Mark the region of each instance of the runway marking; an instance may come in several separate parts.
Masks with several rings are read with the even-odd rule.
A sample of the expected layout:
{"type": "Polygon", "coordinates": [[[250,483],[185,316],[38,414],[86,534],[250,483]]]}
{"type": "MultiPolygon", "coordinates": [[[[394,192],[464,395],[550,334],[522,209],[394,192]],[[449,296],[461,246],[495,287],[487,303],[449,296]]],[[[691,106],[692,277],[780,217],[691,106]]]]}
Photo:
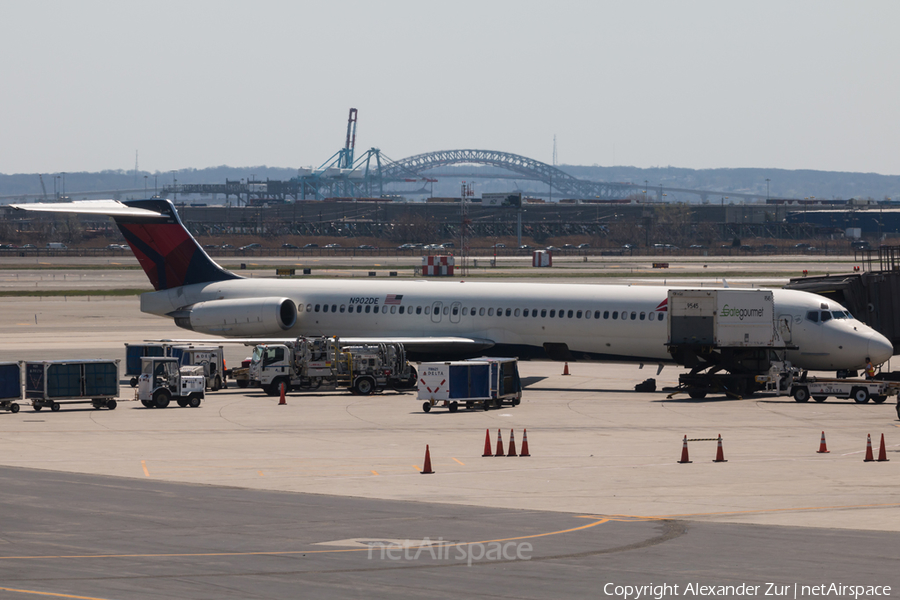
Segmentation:
{"type": "MultiPolygon", "coordinates": [[[[831,510],[873,508],[900,507],[900,503],[887,503],[883,504],[845,505],[828,506],[763,509],[736,511],[728,511],[701,513],[690,513],[652,516],[644,515],[605,515],[605,518],[612,520],[618,520],[617,518],[629,519],[660,520],[676,518],[709,516],[774,513],[783,512],[791,512],[831,510]]],[[[600,518],[600,515],[585,515],[578,518],[600,518]]]]}
{"type": "Polygon", "coordinates": [[[380,474],[377,471],[373,470],[371,471],[373,475],[377,476],[380,474]]]}
{"type": "Polygon", "coordinates": [[[150,475],[146,465],[145,460],[141,460],[141,465],[144,473],[146,477],[149,477],[150,475]]]}
{"type": "MultiPolygon", "coordinates": [[[[168,553],[146,554],[106,554],[84,555],[28,556],[10,556],[0,557],[0,561],[17,560],[58,559],[160,558],[203,557],[262,556],[279,556],[317,554],[361,552],[371,551],[369,547],[363,548],[351,548],[336,550],[297,550],[275,551],[224,552],[214,553],[168,553]]],[[[443,544],[444,547],[466,546],[471,545],[524,540],[565,534],[585,530],[615,520],[610,517],[585,515],[579,518],[592,518],[596,521],[580,526],[562,530],[522,536],[488,540],[450,543],[443,544]]],[[[430,545],[409,546],[409,548],[430,547],[430,545]]],[[[77,596],[63,596],[74,598],[82,598],[77,596]]],[[[104,600],[90,598],[86,600],[104,600]]]]}
{"type": "Polygon", "coordinates": [[[264,475],[263,471],[259,470],[257,472],[260,477],[263,477],[264,475]]]}
{"type": "Polygon", "coordinates": [[[104,599],[95,597],[77,596],[75,595],[28,590],[0,587],[0,591],[4,591],[27,594],[56,597],[61,598],[66,598],[80,600],[104,600],[104,599]]]}
{"type": "Polygon", "coordinates": [[[464,463],[463,463],[456,458],[454,457],[452,457],[454,461],[455,461],[459,464],[463,466],[465,466],[464,463]]]}

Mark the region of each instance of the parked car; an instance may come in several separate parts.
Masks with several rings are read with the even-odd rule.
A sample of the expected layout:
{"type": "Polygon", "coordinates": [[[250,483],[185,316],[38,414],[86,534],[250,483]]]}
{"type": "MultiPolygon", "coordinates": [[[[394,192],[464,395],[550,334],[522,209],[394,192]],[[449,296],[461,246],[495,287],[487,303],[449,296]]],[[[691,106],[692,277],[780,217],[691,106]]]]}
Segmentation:
{"type": "Polygon", "coordinates": [[[221,249],[234,249],[234,246],[230,244],[223,244],[221,247],[221,249]]]}
{"type": "Polygon", "coordinates": [[[295,245],[290,243],[283,243],[281,247],[283,249],[298,249],[298,246],[295,245]]]}
{"type": "Polygon", "coordinates": [[[340,244],[332,243],[333,244],[328,244],[323,247],[326,248],[332,248],[330,249],[336,248],[340,248],[341,246],[340,244]]]}
{"type": "Polygon", "coordinates": [[[578,249],[587,249],[591,247],[589,243],[582,243],[577,246],[578,249]]]}
{"type": "Polygon", "coordinates": [[[305,245],[302,247],[305,249],[319,248],[318,244],[314,243],[309,243],[305,245]]]}
{"type": "Polygon", "coordinates": [[[370,245],[361,245],[357,247],[357,249],[370,250],[377,250],[378,248],[374,246],[370,245]]]}
{"type": "Polygon", "coordinates": [[[202,246],[204,250],[205,249],[218,249],[218,246],[214,244],[206,244],[202,246]]]}

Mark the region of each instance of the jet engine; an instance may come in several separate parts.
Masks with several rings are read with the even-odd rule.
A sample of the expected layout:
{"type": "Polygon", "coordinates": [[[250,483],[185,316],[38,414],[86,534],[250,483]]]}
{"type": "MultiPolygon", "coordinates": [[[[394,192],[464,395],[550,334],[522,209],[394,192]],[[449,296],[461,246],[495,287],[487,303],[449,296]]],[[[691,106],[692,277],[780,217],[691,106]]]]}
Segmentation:
{"type": "Polygon", "coordinates": [[[295,326],[297,319],[297,307],[289,298],[268,297],[264,298],[227,299],[200,302],[171,313],[176,325],[185,329],[205,333],[227,336],[252,336],[279,335],[295,326]]]}

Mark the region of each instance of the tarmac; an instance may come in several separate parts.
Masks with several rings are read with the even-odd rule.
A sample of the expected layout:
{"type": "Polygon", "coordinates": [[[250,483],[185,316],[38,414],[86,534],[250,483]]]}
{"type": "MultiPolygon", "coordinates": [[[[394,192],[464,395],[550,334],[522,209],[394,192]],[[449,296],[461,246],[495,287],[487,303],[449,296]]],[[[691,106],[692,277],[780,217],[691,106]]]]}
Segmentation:
{"type": "MultiPolygon", "coordinates": [[[[124,382],[116,411],[64,404],[60,411],[0,413],[0,499],[12,527],[4,527],[0,552],[0,588],[68,597],[121,598],[292,597],[286,582],[316,580],[308,597],[384,597],[450,596],[460,584],[466,597],[579,597],[604,595],[600,588],[613,579],[688,581],[690,574],[727,581],[744,578],[810,581],[819,573],[855,575],[880,584],[900,584],[895,567],[900,556],[900,433],[894,397],[881,405],[834,400],[800,405],[788,397],[691,398],[633,391],[636,384],[653,377],[659,388],[676,384],[680,368],[569,362],[569,376],[558,362],[520,362],[520,372],[527,385],[521,405],[488,411],[423,411],[415,393],[390,392],[364,397],[338,392],[288,394],[284,406],[259,391],[233,387],[208,394],[200,408],[147,409],[133,400],[134,390],[124,382]],[[476,569],[424,586],[411,572],[385,579],[334,574],[379,568],[342,560],[291,570],[226,559],[172,561],[146,590],[136,583],[155,571],[146,561],[119,562],[125,555],[281,552],[312,548],[276,542],[279,529],[292,530],[313,504],[324,510],[291,539],[358,549],[370,538],[401,541],[429,536],[468,542],[532,536],[565,540],[536,546],[545,560],[535,572],[518,561],[505,562],[506,575],[476,569]],[[111,587],[109,565],[98,564],[82,585],[73,570],[59,589],[38,576],[54,556],[111,555],[134,576],[126,588],[111,587]],[[124,521],[130,510],[147,539],[126,543],[104,530],[100,516],[106,511],[124,521]],[[487,431],[494,450],[499,429],[506,449],[512,429],[519,450],[526,428],[531,457],[482,457],[487,431]],[[266,571],[263,587],[225,584],[222,573],[266,571]],[[863,463],[867,433],[877,445],[884,433],[888,462],[863,463]],[[252,524],[269,501],[293,506],[290,513],[269,513],[263,529],[252,524]],[[201,528],[198,551],[176,533],[179,527],[201,528]],[[432,529],[397,526],[400,513],[435,525],[432,529]],[[216,533],[195,508],[181,510],[179,498],[191,506],[208,505],[216,533]],[[49,491],[11,490],[15,481],[33,481],[49,491]],[[427,444],[435,474],[420,474],[427,444]],[[20,506],[30,506],[45,518],[16,517],[20,506]],[[690,464],[679,464],[685,435],[689,441],[690,464]],[[823,553],[797,563],[792,550],[823,553]],[[695,544],[685,531],[713,539],[701,548],[695,544]],[[10,570],[6,558],[37,556],[10,570]],[[726,462],[713,462],[720,434],[726,462]],[[601,537],[582,538],[587,522],[601,537]],[[817,454],[823,431],[830,453],[817,454]],[[121,506],[108,497],[109,490],[124,494],[121,506]],[[71,539],[71,548],[41,546],[71,539]],[[604,549],[623,557],[609,564],[604,549]],[[8,535],[12,530],[28,532],[31,537],[8,535]],[[601,579],[594,568],[610,566],[601,579]]],[[[201,337],[175,327],[170,320],[141,314],[137,296],[43,297],[0,297],[0,359],[120,358],[124,360],[124,343],[151,339],[201,337]]],[[[226,358],[232,366],[250,354],[245,346],[226,345],[226,358]]],[[[141,271],[113,271],[110,279],[135,279],[141,271]]],[[[414,563],[440,572],[441,564],[414,563]]]]}

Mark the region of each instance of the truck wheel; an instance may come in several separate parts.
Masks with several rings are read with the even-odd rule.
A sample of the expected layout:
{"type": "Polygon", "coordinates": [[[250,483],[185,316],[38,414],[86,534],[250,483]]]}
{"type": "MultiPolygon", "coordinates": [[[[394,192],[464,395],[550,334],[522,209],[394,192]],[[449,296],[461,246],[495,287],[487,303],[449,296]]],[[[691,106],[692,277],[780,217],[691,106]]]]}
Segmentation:
{"type": "Polygon", "coordinates": [[[353,385],[353,389],[357,394],[362,395],[369,395],[374,391],[375,387],[374,381],[368,377],[360,377],[355,381],[353,385]]]}
{"type": "MultiPolygon", "coordinates": [[[[422,407],[424,412],[428,413],[431,409],[431,404],[429,401],[425,401],[427,402],[424,402],[422,407]]],[[[898,414],[900,414],[900,410],[898,410],[898,414]]]]}
{"type": "Polygon", "coordinates": [[[130,381],[130,384],[132,388],[136,387],[138,383],[138,379],[136,377],[132,377],[130,381]]]}
{"type": "Polygon", "coordinates": [[[698,400],[706,398],[707,392],[702,390],[689,390],[688,394],[690,398],[698,400]]]}
{"type": "Polygon", "coordinates": [[[56,402],[53,402],[50,407],[51,407],[51,411],[56,412],[60,410],[60,404],[56,402]]]}
{"type": "Polygon", "coordinates": [[[457,411],[459,407],[458,403],[455,401],[450,403],[449,408],[449,412],[453,413],[457,412],[457,411]]]}
{"type": "Polygon", "coordinates": [[[810,397],[810,394],[807,387],[796,387],[793,392],[793,396],[796,402],[804,403],[808,401],[810,397]]]}
{"type": "Polygon", "coordinates": [[[851,394],[850,396],[855,402],[860,404],[868,402],[870,396],[867,388],[861,387],[856,387],[851,390],[851,394]]]}
{"type": "Polygon", "coordinates": [[[217,375],[213,380],[212,384],[211,385],[211,391],[218,391],[222,386],[221,380],[219,376],[217,375]]]}
{"type": "Polygon", "coordinates": [[[180,398],[182,399],[178,399],[177,402],[178,406],[183,408],[186,407],[187,407],[188,403],[186,399],[180,398]]]}
{"type": "Polygon", "coordinates": [[[193,395],[188,399],[188,404],[191,408],[195,408],[199,407],[201,402],[201,398],[197,395],[193,395]]]}
{"type": "Polygon", "coordinates": [[[824,402],[827,398],[827,396],[821,395],[817,395],[813,396],[814,401],[819,403],[824,402]]]}
{"type": "Polygon", "coordinates": [[[168,390],[162,389],[156,391],[153,395],[153,402],[157,408],[166,408],[169,404],[171,396],[168,390]]]}
{"type": "Polygon", "coordinates": [[[872,395],[871,398],[875,404],[881,404],[885,402],[888,396],[884,395],[872,395]]]}
{"type": "Polygon", "coordinates": [[[117,402],[115,399],[111,399],[106,402],[106,408],[110,410],[114,410],[117,406],[117,402]]]}
{"type": "Polygon", "coordinates": [[[521,398],[519,397],[514,397],[512,403],[513,406],[518,406],[521,402],[521,398]]]}
{"type": "Polygon", "coordinates": [[[141,403],[147,408],[153,408],[155,405],[152,401],[146,400],[141,400],[141,403]]]}
{"type": "Polygon", "coordinates": [[[19,412],[20,408],[20,406],[16,403],[11,403],[9,408],[10,412],[14,413],[14,414],[19,412]]]}
{"type": "Polygon", "coordinates": [[[33,410],[36,412],[39,412],[43,407],[43,406],[38,404],[34,404],[33,406],[33,410]]]}

